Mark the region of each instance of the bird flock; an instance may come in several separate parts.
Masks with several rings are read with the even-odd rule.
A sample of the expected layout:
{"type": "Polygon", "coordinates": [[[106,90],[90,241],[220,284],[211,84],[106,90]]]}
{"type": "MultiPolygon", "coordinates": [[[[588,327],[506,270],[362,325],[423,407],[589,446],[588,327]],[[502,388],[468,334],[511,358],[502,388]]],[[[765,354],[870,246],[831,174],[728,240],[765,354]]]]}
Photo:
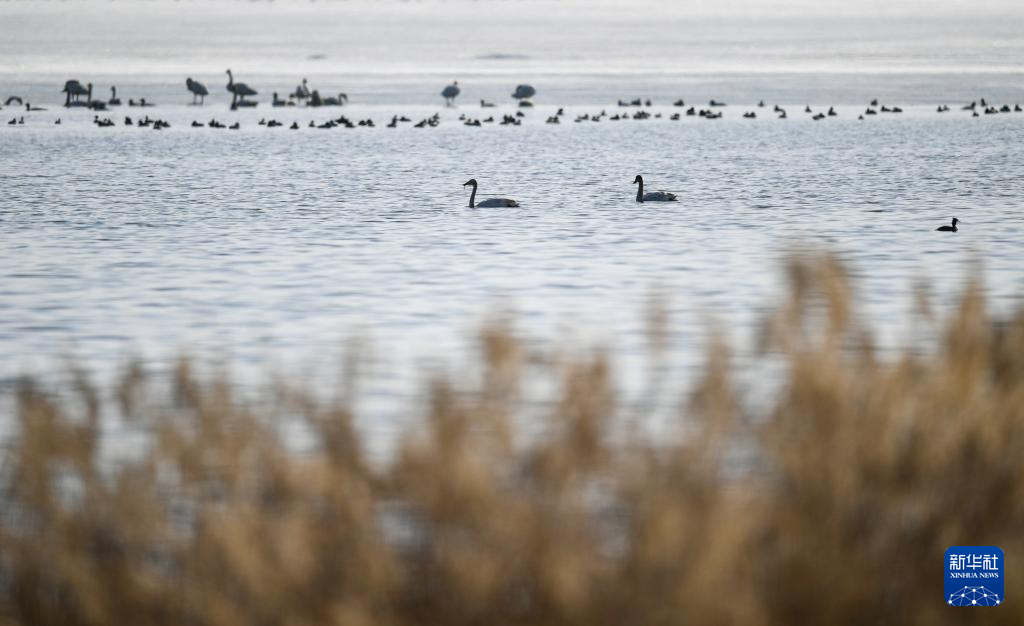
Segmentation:
{"type": "MultiPolygon", "coordinates": [[[[310,89],[308,79],[303,78],[293,91],[281,99],[277,91],[273,93],[272,107],[308,107],[343,106],[348,103],[348,95],[341,91],[335,96],[322,96],[318,89],[310,89]]],[[[605,110],[592,114],[586,113],[575,115],[575,123],[655,119],[663,117],[663,113],[649,111],[654,105],[651,99],[617,100],[617,108],[627,110],[610,114],[605,110]]],[[[93,84],[70,78],[61,91],[65,96],[64,108],[87,108],[98,112],[122,105],[115,86],[110,87],[111,97],[105,101],[92,99],[93,84]]],[[[671,103],[673,107],[685,110],[667,115],[670,120],[677,121],[685,116],[721,120],[726,103],[712,99],[706,107],[688,106],[682,98],[671,103]]],[[[227,69],[226,89],[231,95],[230,110],[256,107],[259,103],[253,99],[259,92],[242,82],[235,82],[232,69],[227,69]]],[[[1024,112],[1019,104],[996,106],[982,98],[959,108],[974,116],[1024,112]]],[[[502,197],[489,197],[477,203],[478,181],[474,177],[462,185],[472,187],[468,205],[471,208],[520,207],[518,200],[502,197]]],[[[465,126],[478,127],[487,124],[520,126],[525,115],[521,109],[512,114],[503,114],[499,123],[494,114],[482,119],[463,114],[458,118],[465,126]]],[[[372,119],[353,120],[344,115],[318,123],[310,120],[307,127],[320,129],[365,127],[372,128],[376,126],[372,119]]],[[[637,175],[632,183],[637,185],[636,202],[678,202],[676,194],[665,191],[645,192],[643,176],[637,175]]],[[[442,120],[439,113],[414,123],[409,117],[394,115],[385,126],[392,129],[405,124],[416,128],[437,127],[442,120]]],[[[147,115],[136,120],[125,115],[123,125],[161,130],[171,126],[168,121],[147,115]]],[[[192,95],[192,106],[203,106],[209,93],[207,86],[189,76],[185,81],[186,88],[192,95]]],[[[532,85],[519,84],[511,94],[521,108],[530,108],[537,91],[532,85]]],[[[884,105],[874,98],[859,117],[903,113],[902,107],[884,105]]],[[[453,107],[461,91],[457,80],[440,91],[446,106],[453,107]]],[[[208,122],[192,121],[191,128],[241,129],[239,121],[229,125],[212,118],[208,122]]],[[[833,107],[815,111],[807,104],[803,112],[816,121],[839,116],[833,107]]],[[[2,104],[9,107],[15,104],[30,112],[47,110],[32,105],[18,96],[10,96],[2,104]]],[[[97,114],[92,121],[96,126],[106,128],[118,125],[111,119],[97,114]]],[[[559,124],[566,115],[564,108],[558,108],[555,114],[545,118],[547,124],[559,124]]],[[[284,127],[284,123],[274,119],[261,118],[257,125],[269,128],[284,127]]],[[[937,231],[958,232],[959,218],[952,218],[951,224],[938,227],[937,231]]],[[[779,119],[788,119],[787,109],[775,104],[770,112],[779,119]]],[[[137,102],[129,98],[128,107],[151,107],[156,105],[141,97],[137,102]]],[[[18,126],[26,124],[23,116],[10,119],[7,125],[18,126]]],[[[745,110],[741,116],[746,119],[757,119],[757,110],[745,110]]],[[[494,108],[496,104],[480,99],[480,109],[494,108]]],[[[950,112],[949,105],[939,105],[935,111],[940,114],[950,112]]],[[[293,131],[302,128],[296,120],[287,127],[293,131]]],[[[766,109],[764,100],[757,103],[756,109],[766,109]]],[[[55,124],[60,125],[62,119],[56,118],[55,124]]]]}
{"type": "MultiPolygon", "coordinates": [[[[712,99],[705,105],[688,105],[682,98],[670,103],[681,111],[670,113],[649,110],[655,105],[651,99],[635,98],[617,101],[617,110],[610,113],[606,109],[593,113],[576,114],[572,120],[577,123],[591,122],[660,119],[664,117],[674,122],[689,117],[713,120],[724,117],[725,102],[712,99]]],[[[308,79],[304,79],[282,99],[277,91],[272,94],[271,107],[301,108],[340,107],[348,105],[349,97],[344,91],[333,95],[322,95],[320,90],[310,87],[308,79]]],[[[69,78],[62,89],[65,108],[86,108],[96,111],[106,111],[123,105],[115,86],[110,87],[110,99],[93,98],[93,84],[69,78]]],[[[232,70],[227,68],[226,91],[231,95],[230,110],[258,107],[259,92],[244,82],[236,82],[232,70]]],[[[488,124],[520,126],[525,115],[522,109],[512,114],[476,116],[461,114],[458,119],[464,126],[479,127],[488,124]]],[[[958,108],[975,116],[1024,112],[1020,104],[991,104],[983,97],[958,108]]],[[[334,128],[377,127],[373,119],[351,120],[344,115],[319,122],[310,120],[306,127],[324,129],[334,128]]],[[[779,119],[786,119],[790,116],[786,109],[776,104],[766,113],[767,104],[762,99],[756,106],[743,111],[742,118],[749,119],[772,115],[779,119]]],[[[902,107],[883,104],[874,98],[857,117],[860,121],[871,116],[901,114],[902,107]]],[[[415,122],[403,116],[393,116],[384,127],[395,128],[407,123],[416,128],[436,127],[441,123],[440,115],[436,114],[415,122]]],[[[518,84],[511,94],[519,109],[531,108],[538,90],[528,84],[518,84]]],[[[188,76],[184,85],[192,97],[191,106],[204,106],[209,90],[205,84],[188,76]]],[[[147,116],[133,123],[130,117],[125,118],[124,125],[161,129],[170,128],[170,123],[162,119],[151,119],[147,116]]],[[[440,91],[445,106],[454,107],[462,91],[457,80],[440,91]]],[[[807,104],[803,110],[814,122],[840,116],[834,107],[816,110],[807,104]]],[[[17,105],[27,112],[47,111],[44,107],[34,106],[17,95],[5,99],[0,109],[17,105]]],[[[194,119],[190,127],[240,129],[238,121],[230,125],[211,119],[205,123],[194,119]]],[[[559,108],[555,114],[545,117],[546,124],[560,124],[567,118],[564,108],[559,108]]],[[[155,107],[154,103],[143,98],[128,100],[128,107],[155,107]]],[[[112,119],[97,117],[93,120],[96,126],[106,128],[118,125],[112,119]]],[[[287,125],[274,119],[263,118],[258,125],[271,128],[287,125]]],[[[8,126],[25,125],[25,116],[10,118],[8,126]]],[[[495,103],[480,99],[480,109],[496,108],[495,103]]],[[[947,104],[936,106],[936,112],[941,114],[952,111],[947,104]]],[[[287,126],[294,131],[303,128],[296,121],[287,126]]],[[[53,124],[61,125],[58,117],[53,124]]]]}

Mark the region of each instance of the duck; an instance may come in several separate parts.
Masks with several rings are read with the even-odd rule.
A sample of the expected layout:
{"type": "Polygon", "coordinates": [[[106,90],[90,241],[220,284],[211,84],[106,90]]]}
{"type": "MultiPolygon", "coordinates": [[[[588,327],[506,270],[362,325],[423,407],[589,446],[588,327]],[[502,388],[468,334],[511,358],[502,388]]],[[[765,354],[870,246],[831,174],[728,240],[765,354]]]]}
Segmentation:
{"type": "Polygon", "coordinates": [[[469,202],[469,208],[512,207],[520,207],[519,203],[515,200],[507,198],[489,198],[476,205],[475,201],[478,185],[477,180],[474,178],[463,184],[463,187],[471,186],[472,190],[469,202]]]}
{"type": "Polygon", "coordinates": [[[636,201],[640,203],[647,202],[672,202],[677,201],[676,195],[669,192],[660,191],[644,193],[644,182],[642,176],[638,174],[634,179],[633,184],[637,184],[638,188],[636,197],[636,201]]]}
{"type": "Polygon", "coordinates": [[[958,230],[957,225],[959,221],[958,218],[953,217],[951,225],[945,225],[937,228],[936,231],[951,232],[957,232],[958,230]]]}

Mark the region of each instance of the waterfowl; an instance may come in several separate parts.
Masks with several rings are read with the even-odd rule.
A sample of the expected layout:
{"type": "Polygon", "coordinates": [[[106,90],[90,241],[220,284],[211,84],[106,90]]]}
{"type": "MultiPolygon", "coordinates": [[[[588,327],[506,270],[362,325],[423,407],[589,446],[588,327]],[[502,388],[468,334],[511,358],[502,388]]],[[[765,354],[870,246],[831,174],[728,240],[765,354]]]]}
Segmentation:
{"type": "Polygon", "coordinates": [[[119,106],[122,104],[120,99],[116,96],[116,87],[111,85],[111,98],[109,99],[107,104],[111,106],[119,106]]]}
{"type": "Polygon", "coordinates": [[[92,84],[90,82],[87,87],[83,87],[78,80],[73,79],[66,81],[63,91],[66,95],[65,107],[84,106],[89,106],[91,99],[92,84]],[[86,96],[86,102],[80,102],[80,96],[86,96]]]}
{"type": "Polygon", "coordinates": [[[491,103],[481,99],[480,104],[481,104],[481,108],[492,108],[496,106],[494,103],[491,103]]]}
{"type": "Polygon", "coordinates": [[[234,98],[237,98],[237,102],[233,102],[233,106],[246,106],[242,103],[245,97],[258,95],[257,91],[251,88],[246,83],[234,83],[232,71],[229,69],[225,71],[229,77],[229,81],[226,87],[227,90],[232,93],[234,98]]]}
{"type": "Polygon", "coordinates": [[[193,95],[193,105],[197,104],[196,101],[196,97],[200,98],[199,106],[200,105],[204,104],[205,96],[209,93],[207,88],[199,82],[194,80],[190,77],[186,77],[186,87],[193,95]]]}
{"type": "Polygon", "coordinates": [[[339,92],[337,97],[327,97],[322,99],[322,104],[326,106],[342,106],[348,102],[347,94],[339,92]]]}
{"type": "Polygon", "coordinates": [[[304,100],[309,98],[311,94],[307,84],[308,80],[305,78],[303,78],[301,84],[296,87],[295,91],[291,94],[288,95],[299,100],[304,100]]]}
{"type": "Polygon", "coordinates": [[[20,107],[23,103],[22,97],[17,96],[9,96],[4,102],[4,106],[9,106],[16,101],[20,107]]]}
{"type": "Polygon", "coordinates": [[[31,103],[25,102],[25,110],[28,112],[33,112],[46,111],[46,108],[36,106],[32,106],[31,103]]]}
{"type": "Polygon", "coordinates": [[[448,107],[454,106],[454,100],[461,92],[457,81],[453,81],[453,84],[447,86],[442,90],[441,94],[445,101],[448,107]]]}
{"type": "Polygon", "coordinates": [[[644,193],[644,182],[641,175],[637,175],[632,183],[638,185],[636,201],[641,203],[646,202],[672,202],[677,201],[676,195],[669,192],[660,191],[644,193]]]}
{"type": "Polygon", "coordinates": [[[513,207],[518,207],[519,203],[515,200],[506,198],[489,198],[476,205],[475,201],[478,185],[476,179],[471,179],[462,186],[471,186],[472,190],[469,202],[469,208],[513,207]]]}
{"type": "Polygon", "coordinates": [[[937,228],[936,231],[951,232],[957,232],[958,230],[957,225],[959,221],[957,218],[952,218],[952,225],[945,225],[937,228]]]}
{"type": "Polygon", "coordinates": [[[528,103],[528,99],[533,97],[537,93],[533,86],[526,84],[519,84],[512,95],[512,97],[520,101],[520,106],[532,106],[532,103],[528,103]]]}

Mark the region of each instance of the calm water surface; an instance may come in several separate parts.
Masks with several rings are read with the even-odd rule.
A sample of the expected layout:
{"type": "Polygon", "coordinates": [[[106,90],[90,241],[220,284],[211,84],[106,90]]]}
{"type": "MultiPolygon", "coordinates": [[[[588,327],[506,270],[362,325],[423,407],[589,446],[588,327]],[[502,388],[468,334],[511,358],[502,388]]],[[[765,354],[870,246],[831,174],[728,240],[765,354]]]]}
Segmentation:
{"type": "MultiPolygon", "coordinates": [[[[164,132],[120,126],[128,106],[106,113],[120,125],[106,130],[91,125],[93,113],[59,108],[61,78],[36,74],[29,51],[0,74],[0,94],[28,94],[50,110],[25,114],[26,125],[0,128],[0,379],[50,370],[59,357],[72,356],[106,377],[130,355],[140,355],[154,368],[166,367],[183,351],[230,367],[245,381],[279,369],[313,380],[331,381],[349,337],[370,337],[374,362],[365,399],[376,424],[388,424],[421,389],[421,365],[442,363],[456,373],[472,352],[471,331],[496,309],[513,311],[519,328],[531,338],[604,343],[620,358],[627,382],[642,362],[646,306],[654,290],[663,292],[675,321],[670,364],[684,376],[698,366],[708,319],[716,319],[739,344],[749,346],[758,322],[780,295],[782,258],[794,248],[812,246],[837,250],[859,279],[859,301],[886,341],[896,342],[908,326],[912,281],[927,278],[943,303],[956,296],[973,258],[983,261],[988,299],[1000,311],[1016,306],[1024,289],[1024,113],[970,118],[954,99],[987,87],[994,101],[1024,103],[1018,67],[1007,61],[998,75],[931,73],[909,66],[913,76],[804,68],[796,74],[749,69],[727,75],[611,72],[560,64],[557,73],[543,73],[537,61],[521,60],[523,75],[533,66],[548,86],[520,127],[464,127],[458,115],[482,116],[474,97],[500,101],[485,114],[513,113],[506,91],[522,79],[488,59],[474,71],[471,60],[491,48],[481,45],[466,53],[470,84],[459,109],[441,110],[437,95],[449,72],[434,66],[406,73],[390,66],[345,79],[326,73],[315,79],[355,96],[349,108],[312,110],[260,108],[227,112],[217,56],[203,65],[213,98],[207,108],[191,108],[172,61],[154,76],[104,65],[106,80],[77,71],[99,87],[117,83],[123,99],[144,95],[162,105],[145,112],[173,123],[164,132]],[[661,120],[571,123],[577,113],[616,112],[616,98],[653,96],[661,120]],[[667,120],[676,96],[697,104],[711,97],[731,100],[724,120],[667,120]],[[481,194],[515,197],[520,209],[469,209],[462,182],[478,178],[481,194]],[[679,203],[637,205],[631,180],[641,172],[649,188],[677,192],[679,203]],[[305,126],[343,113],[353,119],[374,118],[378,128],[315,130],[305,126]],[[791,118],[781,122],[762,108],[756,121],[739,118],[756,103],[755,94],[788,105],[791,118]],[[906,105],[904,114],[856,120],[871,96],[906,105]],[[383,128],[395,113],[417,120],[441,111],[438,129],[383,128]],[[801,111],[806,101],[816,109],[836,103],[840,116],[815,123],[801,111]],[[241,123],[239,131],[188,128],[193,119],[241,123]],[[301,131],[258,126],[261,117],[301,123],[301,131]],[[955,215],[965,223],[956,235],[933,232],[955,215]],[[561,104],[568,112],[560,127],[542,123],[561,104]],[[951,114],[935,114],[935,101],[955,105],[951,114]]],[[[298,79],[276,66],[237,77],[262,89],[288,91],[298,79]]],[[[21,113],[5,107],[2,121],[21,113]]]]}

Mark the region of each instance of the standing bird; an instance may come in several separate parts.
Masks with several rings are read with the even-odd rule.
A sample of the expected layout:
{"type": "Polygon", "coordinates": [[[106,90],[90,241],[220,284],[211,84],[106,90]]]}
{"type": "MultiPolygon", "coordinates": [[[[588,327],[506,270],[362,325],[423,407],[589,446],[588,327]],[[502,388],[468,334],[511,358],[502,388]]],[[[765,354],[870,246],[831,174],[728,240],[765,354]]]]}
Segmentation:
{"type": "Polygon", "coordinates": [[[641,175],[637,175],[632,183],[638,184],[638,189],[635,201],[641,203],[646,202],[672,202],[677,201],[676,195],[672,193],[661,191],[644,193],[644,183],[641,175]]]}
{"type": "Polygon", "coordinates": [[[518,207],[519,203],[515,200],[506,198],[489,198],[478,204],[475,203],[475,198],[477,191],[478,184],[476,179],[471,179],[462,186],[471,186],[472,190],[469,202],[469,208],[475,208],[480,207],[484,208],[493,207],[518,207]]]}
{"type": "Polygon", "coordinates": [[[446,102],[446,106],[454,106],[454,100],[461,92],[457,81],[454,81],[453,84],[446,86],[441,93],[446,102]]]}
{"type": "Polygon", "coordinates": [[[229,68],[226,72],[229,77],[229,81],[226,87],[228,91],[233,94],[232,108],[235,108],[236,104],[236,100],[244,102],[245,97],[258,95],[258,92],[244,83],[234,83],[232,71],[229,68]]]}
{"type": "Polygon", "coordinates": [[[308,80],[303,77],[301,84],[297,86],[294,92],[289,96],[301,101],[311,98],[311,92],[308,86],[308,80]]]}
{"type": "Polygon", "coordinates": [[[65,107],[76,106],[88,106],[88,100],[91,100],[91,82],[88,87],[83,87],[81,83],[75,79],[71,79],[66,82],[62,92],[66,93],[65,107]],[[87,103],[80,102],[79,98],[84,95],[87,96],[87,103]]]}
{"type": "Polygon", "coordinates": [[[957,218],[952,218],[952,224],[943,226],[937,228],[936,231],[951,232],[957,232],[958,230],[957,225],[959,221],[957,218]]]}
{"type": "Polygon", "coordinates": [[[204,104],[205,96],[209,93],[207,88],[199,82],[194,80],[190,77],[186,77],[186,87],[193,95],[193,105],[197,104],[196,101],[196,97],[200,97],[200,105],[204,104]]]}

